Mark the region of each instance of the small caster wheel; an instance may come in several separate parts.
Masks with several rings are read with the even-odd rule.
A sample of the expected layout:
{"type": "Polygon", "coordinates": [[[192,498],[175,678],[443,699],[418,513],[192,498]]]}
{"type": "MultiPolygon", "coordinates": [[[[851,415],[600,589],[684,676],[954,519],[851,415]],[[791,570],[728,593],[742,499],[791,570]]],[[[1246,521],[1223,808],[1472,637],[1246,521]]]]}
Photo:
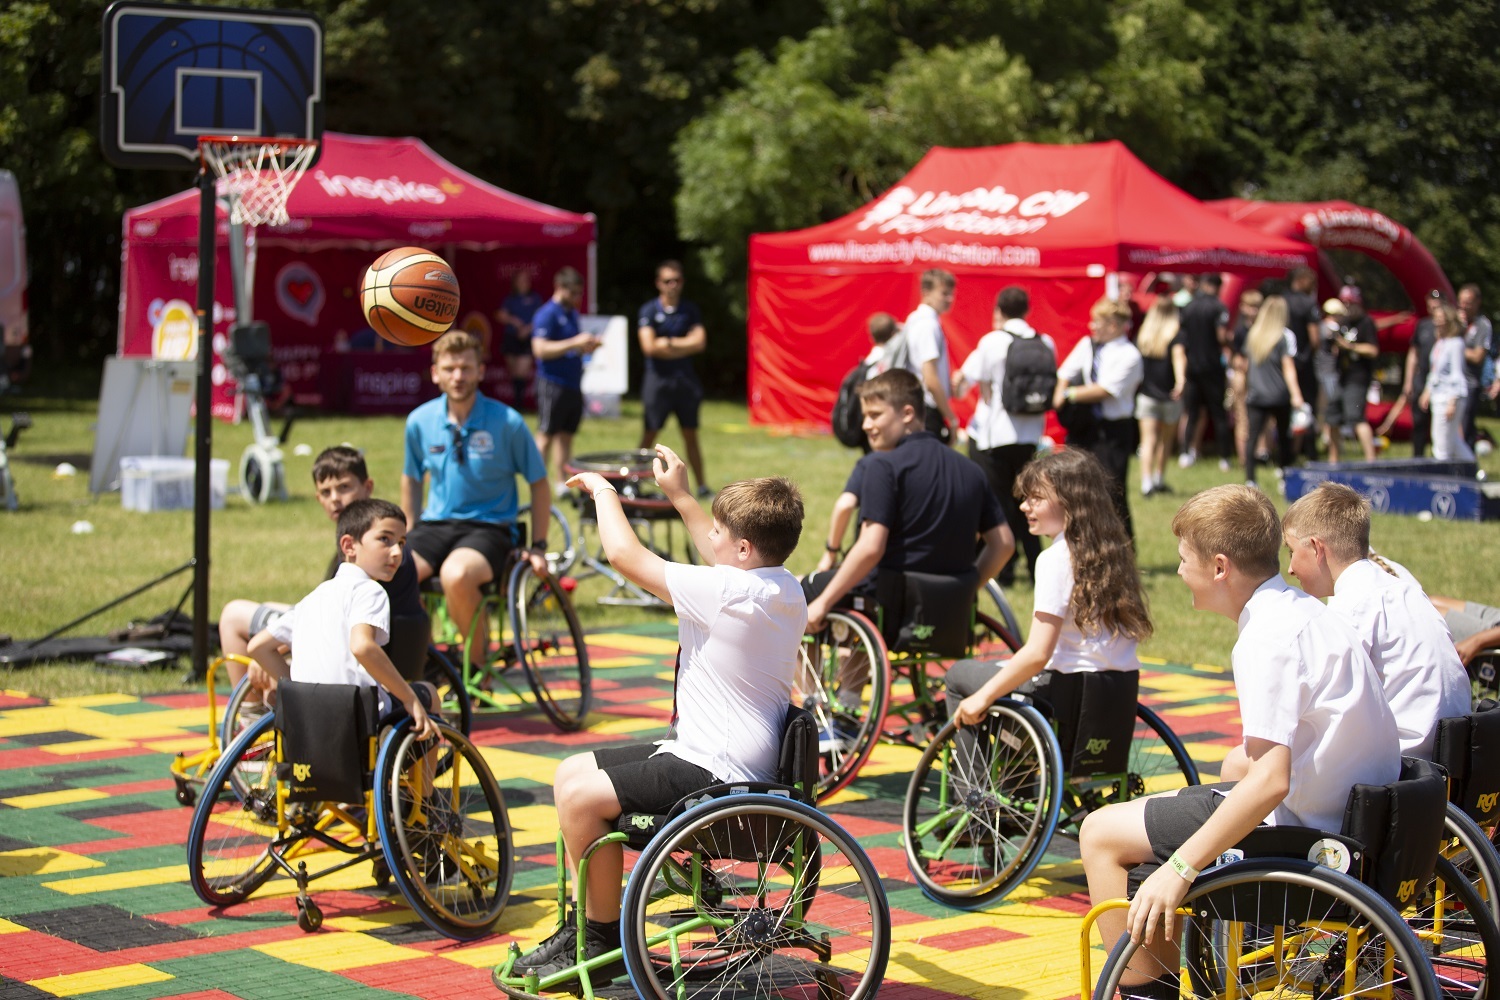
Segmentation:
{"type": "Polygon", "coordinates": [[[372,864],[374,881],[377,888],[384,889],[388,888],[392,878],[390,869],[382,857],[377,857],[372,864]]]}
{"type": "Polygon", "coordinates": [[[196,801],[196,792],[187,782],[181,779],[176,779],[175,799],[182,805],[188,807],[192,807],[196,801]]]}
{"type": "Polygon", "coordinates": [[[323,915],[319,907],[310,899],[297,898],[298,912],[297,920],[299,928],[305,932],[315,932],[321,927],[323,920],[323,915]]]}

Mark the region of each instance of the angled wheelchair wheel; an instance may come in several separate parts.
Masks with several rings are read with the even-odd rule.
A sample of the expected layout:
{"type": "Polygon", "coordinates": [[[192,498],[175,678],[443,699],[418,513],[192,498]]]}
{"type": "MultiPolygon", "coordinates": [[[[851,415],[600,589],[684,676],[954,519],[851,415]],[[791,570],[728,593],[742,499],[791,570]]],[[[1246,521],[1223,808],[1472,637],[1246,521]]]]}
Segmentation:
{"type": "MultiPolygon", "coordinates": [[[[571,524],[560,508],[555,503],[550,505],[550,518],[547,540],[546,556],[550,573],[555,577],[562,578],[575,566],[581,556],[571,524]]],[[[517,518],[530,525],[530,503],[519,506],[517,518]]]]}
{"type": "Polygon", "coordinates": [[[1199,773],[1183,743],[1157,713],[1145,705],[1137,703],[1135,724],[1124,781],[1112,776],[1104,780],[1085,778],[1078,780],[1077,790],[1082,808],[1075,816],[1081,822],[1082,815],[1108,804],[1162,792],[1172,791],[1200,783],[1199,773]]]}
{"type": "Polygon", "coordinates": [[[873,996],[883,980],[890,948],[890,921],[883,888],[874,867],[855,840],[823,814],[801,802],[766,794],[742,794],[711,800],[678,816],[651,841],[632,871],[623,899],[621,927],[624,956],[634,990],[642,997],[665,999],[683,996],[832,997],[858,998],[873,996]]]}
{"type": "Polygon", "coordinates": [[[999,623],[1014,643],[1012,650],[1018,649],[1025,641],[1020,623],[1001,587],[994,579],[990,579],[980,591],[977,600],[979,614],[993,619],[999,623]]]}
{"type": "Polygon", "coordinates": [[[383,738],[376,761],[375,806],[383,858],[400,892],[419,917],[436,931],[456,940],[472,940],[488,934],[506,905],[514,872],[513,844],[505,804],[499,787],[475,745],[450,725],[439,724],[440,736],[437,740],[416,740],[409,718],[401,721],[383,738]],[[440,758],[447,764],[440,768],[434,763],[440,758]]]}
{"type": "Polygon", "coordinates": [[[1441,990],[1453,1000],[1478,1000],[1494,996],[1487,957],[1500,954],[1500,930],[1496,929],[1495,912],[1500,903],[1492,890],[1497,884],[1497,869],[1500,865],[1485,835],[1468,815],[1450,803],[1445,820],[1445,840],[1433,880],[1417,895],[1414,904],[1401,913],[1426,948],[1441,990]]]}
{"type": "Polygon", "coordinates": [[[515,562],[509,578],[510,619],[515,652],[539,705],[555,726],[564,731],[575,731],[582,727],[591,704],[591,679],[585,638],[570,597],[554,575],[538,576],[526,559],[515,562]]]}
{"type": "Polygon", "coordinates": [[[1043,855],[1056,829],[1062,796],[1063,776],[1060,748],[1046,720],[1032,706],[1004,699],[992,706],[988,720],[979,726],[959,727],[950,720],[926,748],[910,779],[903,808],[903,843],[910,872],[926,895],[949,906],[977,908],[1012,891],[1028,877],[1043,855]]]}
{"type": "MultiPolygon", "coordinates": [[[[1438,1000],[1441,994],[1423,947],[1393,908],[1372,890],[1348,876],[1301,859],[1264,859],[1234,863],[1202,873],[1190,888],[1181,906],[1191,914],[1180,918],[1182,961],[1187,973],[1181,980],[1181,997],[1246,997],[1321,1000],[1376,996],[1400,1000],[1438,1000]]],[[[1126,934],[1111,949],[1093,993],[1094,1000],[1112,1000],[1136,946],[1126,934]]]]}
{"type": "Polygon", "coordinates": [[[473,709],[471,700],[458,668],[446,653],[430,645],[427,650],[423,679],[435,688],[437,699],[437,706],[445,721],[467,735],[472,732],[473,709]]]}
{"type": "Polygon", "coordinates": [[[222,906],[241,902],[268,880],[276,869],[269,848],[278,836],[275,769],[278,758],[271,714],[258,718],[228,745],[209,775],[192,817],[187,846],[190,881],[197,896],[209,905],[222,906]]]}
{"type": "Polygon", "coordinates": [[[819,776],[816,796],[821,801],[847,786],[866,762],[880,736],[890,701],[891,674],[885,645],[877,628],[861,613],[845,610],[830,610],[820,631],[803,636],[801,662],[794,684],[794,699],[813,715],[819,729],[819,776]]]}

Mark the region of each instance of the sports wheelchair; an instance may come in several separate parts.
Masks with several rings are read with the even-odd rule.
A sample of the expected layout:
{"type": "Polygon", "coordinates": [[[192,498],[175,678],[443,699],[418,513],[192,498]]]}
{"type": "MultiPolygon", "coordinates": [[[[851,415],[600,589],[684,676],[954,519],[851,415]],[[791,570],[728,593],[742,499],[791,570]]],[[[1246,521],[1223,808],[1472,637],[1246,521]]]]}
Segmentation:
{"type": "MultiPolygon", "coordinates": [[[[252,662],[248,657],[229,653],[209,663],[206,675],[208,710],[208,746],[191,754],[179,752],[169,765],[178,803],[191,807],[224,749],[260,713],[246,707],[253,692],[244,676],[232,689],[222,716],[218,712],[216,681],[218,670],[231,660],[249,668],[252,662]]],[[[421,663],[421,677],[434,687],[444,717],[466,736],[472,731],[472,707],[457,669],[445,654],[429,643],[430,630],[427,618],[395,617],[390,622],[390,638],[383,649],[405,676],[411,676],[408,665],[421,663]]]]}
{"type": "MultiPolygon", "coordinates": [[[[663,1000],[687,995],[858,998],[873,996],[884,978],[891,938],[889,912],[881,879],[856,840],[812,805],[817,776],[817,727],[809,712],[789,709],[776,782],[714,786],[678,802],[666,815],[625,814],[617,821],[616,830],[592,844],[577,864],[585,881],[589,856],[604,844],[617,843],[641,852],[624,889],[621,918],[622,949],[585,962],[583,935],[579,936],[578,964],[544,979],[510,974],[522,951],[515,943],[492,979],[507,996],[530,999],[543,990],[565,989],[592,998],[596,988],[590,974],[623,960],[636,995],[663,1000]]],[[[567,876],[561,835],[557,844],[559,930],[567,898],[567,876]]]]}
{"type": "MultiPolygon", "coordinates": [[[[474,633],[475,623],[463,630],[450,618],[437,575],[422,583],[422,590],[433,628],[434,644],[447,658],[457,659],[461,687],[475,711],[500,713],[523,710],[527,699],[516,675],[522,674],[537,704],[559,730],[580,730],[591,705],[591,677],[585,638],[566,584],[554,571],[541,576],[534,571],[524,549],[515,548],[493,582],[482,587],[482,598],[476,617],[488,622],[484,652],[470,649],[463,636],[474,633]]],[[[451,707],[446,698],[440,707],[446,712],[451,707]]]]}
{"type": "Polygon", "coordinates": [[[993,704],[986,722],[965,728],[948,721],[927,746],[909,780],[903,807],[903,843],[910,872],[925,894],[948,905],[973,909],[1008,894],[1030,875],[1059,831],[1075,837],[1085,816],[1103,805],[1199,783],[1198,770],[1181,741],[1155,712],[1137,701],[1138,674],[1118,672],[1048,673],[1037,678],[1047,683],[1033,695],[1016,693],[993,704]]]}
{"type": "Polygon", "coordinates": [[[215,765],[194,811],[187,846],[190,881],[199,899],[217,908],[240,903],[273,879],[295,879],[298,926],[309,933],[321,926],[324,915],[308,893],[308,882],[371,861],[378,887],[393,880],[408,904],[429,927],[450,938],[469,941],[489,933],[507,902],[514,870],[513,844],[503,794],[478,750],[462,733],[440,722],[438,739],[418,740],[404,711],[377,718],[377,689],[282,681],[275,713],[260,716],[235,738],[215,765]]]}
{"type": "MultiPolygon", "coordinates": [[[[1405,757],[1399,781],[1386,785],[1357,785],[1351,790],[1340,834],[1299,827],[1260,827],[1195,879],[1180,907],[1181,997],[1232,999],[1254,996],[1337,998],[1358,996],[1433,1000],[1487,995],[1488,975],[1485,958],[1500,941],[1480,893],[1440,853],[1446,783],[1441,768],[1425,761],[1405,757]],[[1447,925],[1432,896],[1444,886],[1458,895],[1454,925],[1447,925]]],[[[1110,900],[1095,906],[1085,918],[1081,940],[1083,996],[1111,1000],[1137,947],[1126,934],[1113,945],[1096,984],[1092,983],[1090,929],[1103,910],[1129,905],[1126,900],[1110,900]]],[[[1132,872],[1132,886],[1157,866],[1149,865],[1132,872]]]]}

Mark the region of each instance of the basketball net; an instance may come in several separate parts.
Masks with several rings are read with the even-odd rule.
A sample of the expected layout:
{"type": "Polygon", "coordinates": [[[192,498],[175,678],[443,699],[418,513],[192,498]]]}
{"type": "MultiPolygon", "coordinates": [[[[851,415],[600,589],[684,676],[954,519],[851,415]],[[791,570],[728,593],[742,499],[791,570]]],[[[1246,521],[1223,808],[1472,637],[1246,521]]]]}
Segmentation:
{"type": "Polygon", "coordinates": [[[288,222],[287,204],[290,194],[310,163],[318,144],[308,140],[247,138],[227,136],[202,136],[199,141],[200,156],[204,165],[216,174],[218,194],[229,202],[231,223],[252,226],[266,225],[279,226],[288,222]]]}

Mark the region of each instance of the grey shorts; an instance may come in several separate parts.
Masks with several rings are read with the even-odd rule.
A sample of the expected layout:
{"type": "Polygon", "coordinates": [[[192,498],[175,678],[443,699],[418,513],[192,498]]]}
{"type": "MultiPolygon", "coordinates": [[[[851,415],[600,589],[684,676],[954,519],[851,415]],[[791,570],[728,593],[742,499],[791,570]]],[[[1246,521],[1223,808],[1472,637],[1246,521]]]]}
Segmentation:
{"type": "Polygon", "coordinates": [[[1330,426],[1353,426],[1366,422],[1366,397],[1367,387],[1351,383],[1338,386],[1333,394],[1328,397],[1324,415],[1324,422],[1330,426]]]}
{"type": "Polygon", "coordinates": [[[1500,608],[1492,607],[1474,602],[1466,602],[1461,612],[1457,610],[1446,612],[1444,619],[1455,642],[1460,642],[1480,632],[1500,626],[1500,608]]]}
{"type": "Polygon", "coordinates": [[[1136,398],[1136,403],[1134,416],[1138,420],[1154,420],[1170,423],[1175,423],[1180,419],[1183,407],[1181,400],[1162,400],[1139,393],[1136,398]]]}
{"type": "Polygon", "coordinates": [[[267,629],[277,622],[291,608],[278,604],[260,604],[255,609],[250,620],[248,630],[249,636],[252,637],[267,629]]]}
{"type": "Polygon", "coordinates": [[[1223,802],[1225,795],[1235,785],[1233,781],[1185,787],[1172,796],[1161,795],[1147,800],[1144,813],[1146,831],[1150,845],[1158,861],[1165,863],[1176,850],[1201,828],[1223,802]]]}

